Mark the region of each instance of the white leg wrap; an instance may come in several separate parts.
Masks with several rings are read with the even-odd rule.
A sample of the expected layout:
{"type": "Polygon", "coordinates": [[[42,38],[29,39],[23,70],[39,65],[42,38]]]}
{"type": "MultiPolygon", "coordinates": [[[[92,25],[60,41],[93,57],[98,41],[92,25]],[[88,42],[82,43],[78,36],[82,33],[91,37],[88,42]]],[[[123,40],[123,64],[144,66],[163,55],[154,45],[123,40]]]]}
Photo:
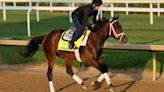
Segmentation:
{"type": "Polygon", "coordinates": [[[55,92],[54,85],[53,87],[53,82],[51,81],[49,81],[50,92],[55,92]]]}
{"type": "Polygon", "coordinates": [[[98,78],[97,80],[98,82],[102,82],[103,81],[105,77],[104,78],[104,74],[101,74],[98,78]]]}
{"type": "Polygon", "coordinates": [[[104,73],[104,76],[107,84],[110,85],[111,83],[111,81],[109,77],[108,73],[104,73]]]}
{"type": "Polygon", "coordinates": [[[78,84],[82,84],[83,82],[83,80],[79,78],[75,73],[72,77],[78,84]]]}

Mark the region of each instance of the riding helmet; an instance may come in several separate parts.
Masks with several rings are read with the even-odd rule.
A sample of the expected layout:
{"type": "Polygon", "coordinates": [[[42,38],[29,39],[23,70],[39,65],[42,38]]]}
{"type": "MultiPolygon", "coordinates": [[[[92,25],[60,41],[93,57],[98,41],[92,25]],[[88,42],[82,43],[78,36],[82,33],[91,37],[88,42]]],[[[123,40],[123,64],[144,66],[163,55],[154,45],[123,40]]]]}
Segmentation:
{"type": "Polygon", "coordinates": [[[98,6],[102,5],[102,0],[92,0],[92,4],[96,4],[94,5],[98,6]]]}

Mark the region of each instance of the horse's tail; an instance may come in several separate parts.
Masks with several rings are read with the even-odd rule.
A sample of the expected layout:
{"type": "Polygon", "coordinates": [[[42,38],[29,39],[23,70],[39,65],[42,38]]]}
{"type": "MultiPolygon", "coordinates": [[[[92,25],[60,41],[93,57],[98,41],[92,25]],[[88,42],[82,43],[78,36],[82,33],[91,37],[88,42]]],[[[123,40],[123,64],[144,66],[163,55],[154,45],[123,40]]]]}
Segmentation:
{"type": "Polygon", "coordinates": [[[42,42],[46,36],[47,35],[42,35],[44,36],[38,36],[34,38],[32,38],[32,39],[28,44],[25,51],[24,52],[20,51],[19,50],[19,54],[26,58],[34,55],[35,53],[38,49],[40,44],[42,44],[42,42]]]}

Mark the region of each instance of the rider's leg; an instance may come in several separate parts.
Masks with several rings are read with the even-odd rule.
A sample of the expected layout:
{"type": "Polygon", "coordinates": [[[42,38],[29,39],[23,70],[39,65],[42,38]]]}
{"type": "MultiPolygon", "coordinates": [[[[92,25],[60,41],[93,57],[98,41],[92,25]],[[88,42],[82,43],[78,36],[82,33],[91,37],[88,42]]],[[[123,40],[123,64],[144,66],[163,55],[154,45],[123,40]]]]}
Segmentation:
{"type": "Polygon", "coordinates": [[[77,14],[72,14],[72,16],[73,22],[76,28],[77,29],[73,35],[73,37],[70,42],[70,48],[73,48],[74,47],[74,43],[79,37],[80,39],[81,34],[82,36],[83,31],[83,27],[82,23],[77,14]]]}

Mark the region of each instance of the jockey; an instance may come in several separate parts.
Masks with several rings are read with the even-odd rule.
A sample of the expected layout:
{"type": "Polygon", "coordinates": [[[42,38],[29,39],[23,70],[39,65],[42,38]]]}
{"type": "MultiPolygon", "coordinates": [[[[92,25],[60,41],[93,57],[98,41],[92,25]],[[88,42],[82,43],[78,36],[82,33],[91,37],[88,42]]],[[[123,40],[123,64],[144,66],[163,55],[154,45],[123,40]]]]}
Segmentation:
{"type": "Polygon", "coordinates": [[[79,7],[72,12],[72,16],[71,16],[73,20],[74,25],[76,28],[77,29],[73,35],[73,37],[69,43],[70,43],[69,48],[72,49],[74,48],[75,50],[76,47],[74,43],[78,38],[80,38],[84,31],[85,27],[94,27],[94,23],[96,22],[96,17],[98,13],[98,11],[100,8],[102,4],[102,1],[100,0],[93,0],[92,3],[92,4],[83,5],[79,7]],[[93,16],[93,24],[88,23],[87,21],[89,17],[90,17],[93,16]]]}

